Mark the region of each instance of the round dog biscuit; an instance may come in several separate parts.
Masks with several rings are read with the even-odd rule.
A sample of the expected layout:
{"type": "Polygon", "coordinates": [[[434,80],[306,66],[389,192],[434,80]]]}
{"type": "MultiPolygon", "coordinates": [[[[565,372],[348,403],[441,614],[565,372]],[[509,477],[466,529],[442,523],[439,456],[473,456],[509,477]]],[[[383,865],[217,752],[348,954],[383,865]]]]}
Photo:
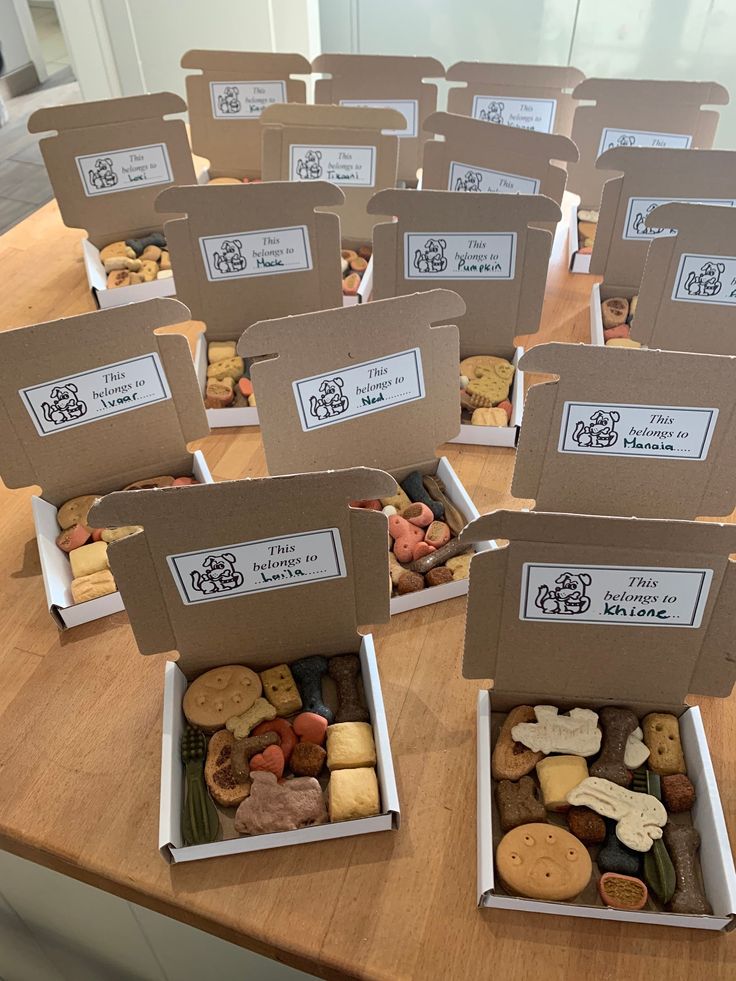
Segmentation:
{"type": "Polygon", "coordinates": [[[88,513],[91,508],[100,498],[98,495],[84,495],[69,500],[60,507],[57,513],[57,520],[61,529],[66,530],[76,524],[87,525],[88,513]]]}
{"type": "Polygon", "coordinates": [[[239,665],[226,665],[206,672],[194,680],[189,686],[183,698],[183,711],[190,724],[208,732],[213,732],[224,727],[229,718],[246,712],[261,695],[262,685],[258,674],[246,667],[239,665]]]}
{"type": "Polygon", "coordinates": [[[470,378],[475,377],[475,369],[478,367],[490,367],[495,364],[510,364],[507,359],[488,355],[475,355],[467,358],[460,362],[460,375],[470,378]]]}
{"type": "Polygon", "coordinates": [[[500,878],[511,893],[528,898],[556,901],[574,899],[587,885],[592,875],[592,862],[586,847],[568,831],[546,823],[532,823],[522,825],[508,832],[501,840],[496,851],[496,864],[500,878]]]}

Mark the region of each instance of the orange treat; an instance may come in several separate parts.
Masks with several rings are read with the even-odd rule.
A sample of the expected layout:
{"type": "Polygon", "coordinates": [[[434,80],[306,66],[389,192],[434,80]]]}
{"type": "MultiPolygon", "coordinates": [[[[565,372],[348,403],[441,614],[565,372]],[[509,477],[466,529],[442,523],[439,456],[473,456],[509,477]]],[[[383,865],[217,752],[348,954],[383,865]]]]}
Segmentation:
{"type": "Polygon", "coordinates": [[[604,339],[605,341],[616,338],[626,338],[630,337],[630,326],[624,323],[625,324],[620,324],[610,328],[604,328],[603,333],[604,339]]]}
{"type": "Polygon", "coordinates": [[[360,286],[361,278],[357,272],[353,272],[342,279],[342,291],[344,295],[352,296],[356,295],[360,286]]]}
{"type": "Polygon", "coordinates": [[[349,506],[354,508],[375,510],[380,511],[382,510],[382,506],[380,500],[374,499],[363,499],[350,502],[349,506]]]}
{"type": "Polygon", "coordinates": [[[173,486],[184,486],[197,484],[199,482],[191,476],[182,476],[174,479],[173,486]]]}
{"type": "Polygon", "coordinates": [[[357,256],[353,259],[349,260],[349,265],[350,269],[354,271],[362,274],[366,270],[368,263],[366,259],[360,256],[357,256]]]}
{"type": "Polygon", "coordinates": [[[275,732],[278,736],[280,740],[280,747],[283,753],[284,759],[288,763],[294,747],[297,743],[297,739],[291,724],[286,720],[282,718],[277,718],[270,721],[264,722],[255,727],[251,735],[260,735],[267,732],[275,732]]]}
{"type": "Polygon", "coordinates": [[[512,411],[512,403],[508,399],[502,401],[498,404],[497,408],[502,408],[506,413],[509,420],[511,419],[512,411]]]}
{"type": "Polygon", "coordinates": [[[278,780],[282,777],[285,765],[285,760],[283,750],[278,746],[272,745],[266,747],[263,752],[255,755],[250,760],[250,771],[264,771],[274,773],[278,780]]]}
{"type": "Polygon", "coordinates": [[[67,553],[85,544],[89,541],[91,534],[91,530],[84,525],[77,524],[65,530],[57,537],[56,542],[59,548],[67,553]]]}
{"type": "Polygon", "coordinates": [[[416,544],[413,550],[412,559],[416,560],[432,553],[437,549],[432,545],[426,541],[421,541],[416,544]]]}
{"type": "Polygon", "coordinates": [[[238,387],[241,394],[246,398],[254,393],[253,385],[250,379],[244,376],[238,380],[238,387]]]}
{"type": "Polygon", "coordinates": [[[300,737],[300,742],[308,742],[323,745],[325,738],[326,730],[328,723],[324,717],[311,712],[303,712],[296,716],[293,723],[294,732],[300,737]]]}

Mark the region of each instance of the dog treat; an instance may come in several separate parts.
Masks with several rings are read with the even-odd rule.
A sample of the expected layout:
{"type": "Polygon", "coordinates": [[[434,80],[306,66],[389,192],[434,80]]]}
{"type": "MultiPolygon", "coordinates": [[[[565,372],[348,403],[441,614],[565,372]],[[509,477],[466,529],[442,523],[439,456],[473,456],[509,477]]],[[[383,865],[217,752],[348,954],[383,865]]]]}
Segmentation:
{"type": "Polygon", "coordinates": [[[62,531],[56,539],[57,546],[63,551],[68,553],[86,544],[90,539],[92,533],[90,529],[84,525],[80,524],[76,524],[62,531]]]}
{"type": "Polygon", "coordinates": [[[515,367],[510,362],[502,360],[492,364],[476,364],[471,371],[464,371],[461,364],[461,374],[466,374],[469,380],[465,390],[470,397],[478,400],[477,407],[491,407],[508,398],[515,371],[515,367]]]}
{"type": "Polygon", "coordinates": [[[71,592],[74,603],[81,603],[116,592],[117,588],[114,578],[109,570],[104,570],[73,579],[71,585],[71,592]]]}
{"type": "Polygon", "coordinates": [[[290,766],[293,773],[299,776],[307,776],[318,777],[323,768],[327,754],[323,747],[311,742],[300,742],[295,748],[291,758],[290,766]]]}
{"type": "Polygon", "coordinates": [[[679,773],[686,773],[686,766],[681,744],[678,721],[675,716],[667,713],[651,713],[644,717],[642,724],[645,742],[650,751],[648,766],[652,771],[661,775],[667,775],[679,773]]]}
{"type": "Polygon", "coordinates": [[[217,804],[224,807],[237,807],[248,794],[250,790],[250,782],[247,773],[244,779],[235,775],[232,758],[232,752],[235,741],[231,733],[224,729],[218,731],[210,738],[204,772],[205,780],[210,793],[217,804]]]}
{"type": "Polygon", "coordinates": [[[327,765],[331,771],[364,767],[372,767],[376,765],[376,751],[371,724],[364,722],[345,722],[334,724],[328,727],[326,735],[327,759],[327,765]]]}
{"type": "Polygon", "coordinates": [[[613,298],[605,300],[601,304],[601,308],[603,324],[604,328],[611,328],[625,323],[629,312],[629,302],[624,298],[613,298]]]}
{"type": "Polygon", "coordinates": [[[272,773],[279,779],[283,776],[285,765],[285,761],[284,754],[280,746],[274,745],[270,745],[261,752],[253,755],[250,760],[250,772],[264,771],[272,773]]]}
{"type": "Polygon", "coordinates": [[[630,335],[630,327],[626,324],[621,324],[610,328],[604,328],[603,333],[604,341],[606,342],[613,339],[620,338],[628,338],[630,335]]]}
{"type": "Polygon", "coordinates": [[[382,510],[381,502],[377,499],[364,499],[362,500],[357,500],[349,502],[349,506],[353,508],[380,511],[382,510]]]}
{"type": "Polygon", "coordinates": [[[206,732],[213,732],[224,727],[228,719],[249,709],[260,696],[262,690],[261,681],[257,674],[248,668],[241,665],[225,665],[205,672],[189,684],[183,699],[183,712],[189,723],[206,732]]]}
{"type": "Polygon", "coordinates": [[[234,715],[227,719],[226,726],[234,734],[236,739],[244,738],[250,734],[260,722],[273,720],[276,716],[276,708],[263,698],[259,696],[248,709],[240,714],[234,715]]]}
{"type": "Polygon", "coordinates": [[[567,831],[549,824],[524,824],[506,833],[499,843],[496,852],[496,865],[500,878],[508,891],[527,898],[555,901],[574,899],[587,885],[592,873],[592,863],[586,847],[567,831]]]}
{"type": "Polygon", "coordinates": [[[343,278],[342,285],[342,289],[343,295],[352,296],[357,295],[361,282],[361,278],[358,272],[351,271],[343,278]]]}
{"type": "Polygon", "coordinates": [[[596,862],[601,873],[610,872],[634,876],[638,875],[641,863],[641,853],[628,848],[616,837],[616,821],[605,821],[606,827],[606,839],[597,856],[596,862]]]}
{"type": "Polygon", "coordinates": [[[181,756],[185,769],[185,790],[181,821],[181,831],[184,844],[188,846],[214,842],[219,830],[219,819],[214,805],[207,792],[204,776],[204,761],[206,750],[205,737],[203,733],[187,724],[181,739],[181,756]]]}
{"type": "Polygon", "coordinates": [[[483,407],[473,409],[471,419],[471,425],[480,426],[487,426],[504,427],[508,425],[509,418],[505,410],[499,407],[483,407]]]}
{"type": "Polygon", "coordinates": [[[389,534],[393,540],[393,552],[399,562],[410,562],[414,557],[415,547],[424,541],[424,533],[423,529],[412,524],[400,515],[393,515],[388,518],[388,526],[389,534]]]}
{"type": "Polygon", "coordinates": [[[360,668],[360,660],[357,655],[351,654],[333,656],[328,662],[328,672],[330,676],[336,683],[338,703],[338,709],[335,719],[335,723],[363,723],[368,721],[370,716],[361,699],[360,668]]]}
{"type": "Polygon", "coordinates": [[[135,252],[123,241],[120,241],[111,243],[100,250],[100,260],[103,264],[110,258],[122,256],[132,259],[136,258],[135,252]]]}
{"type": "Polygon", "coordinates": [[[616,835],[621,842],[636,851],[645,852],[650,849],[653,841],[662,837],[662,828],[667,821],[666,809],[657,798],[649,794],[636,793],[602,778],[589,777],[567,793],[567,800],[569,804],[589,806],[602,816],[617,819],[616,835]]]}
{"type": "Polygon", "coordinates": [[[287,716],[301,710],[302,702],[297,687],[290,670],[286,663],[260,672],[264,696],[275,706],[278,716],[287,716]]]}
{"type": "Polygon", "coordinates": [[[109,568],[109,562],[107,554],[108,544],[102,541],[87,544],[75,549],[68,554],[73,578],[80,578],[109,568]]]}
{"type": "Polygon", "coordinates": [[[310,777],[300,777],[279,783],[273,772],[255,771],[252,776],[251,793],[240,805],[235,817],[235,831],[252,835],[295,830],[326,823],[328,818],[321,788],[317,780],[310,777]]]}
{"type": "Polygon", "coordinates": [[[524,776],[517,782],[503,779],[498,783],[495,794],[499,815],[501,831],[507,832],[520,825],[530,823],[541,823],[547,820],[544,804],[540,801],[536,784],[530,776],[524,776]]]}
{"type": "MultiPolygon", "coordinates": [[[[399,562],[392,550],[389,550],[389,577],[393,587],[398,587],[398,584],[404,574],[408,571],[406,567],[399,562]]],[[[422,586],[417,588],[423,588],[423,579],[422,581],[422,586]]]]}
{"type": "Polygon", "coordinates": [[[661,776],[661,790],[663,802],[670,813],[681,813],[691,810],[696,800],[695,788],[687,775],[680,773],[661,776]]]}
{"type": "Polygon", "coordinates": [[[322,677],[327,673],[328,665],[326,657],[314,656],[301,659],[291,664],[291,672],[297,684],[302,700],[304,711],[311,712],[324,717],[329,724],[333,722],[333,713],[324,703],[322,695],[322,677]]]}
{"type": "Polygon", "coordinates": [[[299,737],[299,741],[313,743],[317,745],[323,745],[325,738],[327,726],[327,720],[323,717],[311,712],[301,712],[293,721],[293,731],[299,737]]]}
{"type": "Polygon", "coordinates": [[[401,517],[419,528],[426,529],[435,521],[433,513],[429,507],[422,502],[417,502],[409,505],[402,513],[401,517]]]}
{"type": "Polygon", "coordinates": [[[100,260],[108,276],[106,286],[111,289],[156,280],[166,270],[170,275],[171,267],[169,252],[165,251],[166,241],[161,233],[153,233],[141,239],[131,239],[126,242],[111,243],[100,251],[100,260]]]}
{"type": "Polygon", "coordinates": [[[232,378],[227,377],[220,381],[211,379],[207,382],[205,392],[205,408],[225,408],[232,404],[235,398],[234,382],[232,378]]]}
{"type": "Polygon", "coordinates": [[[597,727],[598,715],[590,709],[574,708],[566,715],[559,715],[557,707],[546,705],[539,705],[534,708],[537,723],[521,723],[514,727],[512,734],[513,738],[533,750],[545,753],[562,753],[589,757],[595,754],[600,750],[601,732],[597,727]]]}
{"type": "Polygon", "coordinates": [[[116,528],[106,528],[101,530],[101,540],[107,544],[126,538],[143,531],[143,526],[124,526],[116,528]]]}
{"type": "Polygon", "coordinates": [[[132,285],[131,272],[127,270],[117,270],[109,273],[106,280],[106,288],[110,289],[119,288],[132,285]]]}
{"type": "Polygon", "coordinates": [[[243,781],[249,778],[251,757],[271,746],[279,744],[279,737],[275,730],[237,740],[226,730],[219,730],[219,732],[226,733],[231,737],[231,763],[233,774],[236,780],[243,781]]]}
{"type": "Polygon", "coordinates": [[[710,915],[713,911],[702,889],[698,872],[697,852],[700,846],[700,835],[696,828],[684,825],[678,825],[668,822],[664,830],[664,840],[675,870],[676,888],[668,906],[671,911],[677,913],[700,915],[710,915]]]}
{"type": "Polygon", "coordinates": [[[74,525],[88,525],[88,515],[89,511],[94,504],[102,498],[96,495],[84,495],[69,500],[60,507],[57,513],[57,521],[61,530],[66,530],[74,525]]]}
{"type": "Polygon", "coordinates": [[[590,776],[600,777],[622,786],[628,786],[632,779],[632,773],[627,767],[624,760],[628,739],[638,728],[638,718],[631,710],[606,706],[599,712],[599,719],[603,735],[600,757],[590,766],[590,776]]]}
{"type": "Polygon", "coordinates": [[[162,249],[166,247],[166,240],[164,235],[159,232],[153,232],[139,239],[127,239],[125,244],[131,248],[139,257],[148,245],[153,245],[162,249]]]}
{"type": "Polygon", "coordinates": [[[417,471],[412,471],[400,484],[401,487],[412,502],[421,502],[428,506],[432,512],[436,520],[444,520],[444,505],[439,501],[434,499],[430,496],[425,488],[421,474],[417,471]]]}
{"type": "Polygon", "coordinates": [[[259,723],[252,731],[252,735],[257,737],[272,732],[278,736],[279,744],[287,764],[289,763],[293,750],[297,743],[296,735],[290,722],[282,718],[276,718],[259,723]]]}
{"type": "MultiPolygon", "coordinates": [[[[425,589],[425,580],[423,576],[418,573],[410,571],[403,571],[396,584],[396,594],[403,595],[425,589]]],[[[450,579],[453,577],[450,571],[450,579]]]]}
{"type": "Polygon", "coordinates": [[[410,563],[409,568],[412,571],[424,574],[439,565],[443,565],[450,559],[458,555],[470,552],[472,551],[472,546],[462,543],[457,538],[453,538],[444,546],[425,556],[410,563]]]}
{"type": "Polygon", "coordinates": [[[514,708],[509,712],[498,734],[491,758],[491,772],[493,779],[515,781],[530,773],[543,757],[543,753],[530,750],[520,743],[514,740],[511,731],[514,726],[519,723],[532,721],[535,717],[533,707],[526,705],[522,705],[514,708]]]}
{"type": "Polygon", "coordinates": [[[396,494],[379,500],[383,508],[390,507],[394,507],[397,513],[402,513],[405,509],[411,505],[411,501],[403,489],[399,486],[396,494]]]}
{"type": "Polygon", "coordinates": [[[469,552],[462,555],[456,556],[448,559],[445,565],[452,572],[453,580],[458,581],[469,577],[469,570],[472,557],[472,553],[469,552]]]}
{"type": "Polygon", "coordinates": [[[637,349],[642,347],[641,343],[629,338],[613,338],[613,339],[606,341],[606,346],[617,347],[635,348],[637,349]]]}
{"type": "Polygon", "coordinates": [[[122,270],[127,270],[131,272],[138,272],[141,268],[141,260],[137,259],[132,259],[126,256],[119,255],[107,258],[103,262],[103,266],[106,273],[122,270]]]}
{"type": "Polygon", "coordinates": [[[638,295],[634,295],[631,299],[629,309],[629,321],[631,321],[635,315],[637,307],[638,301],[638,295]]]}
{"type": "Polygon", "coordinates": [[[627,768],[633,771],[643,765],[650,755],[649,750],[643,740],[643,732],[639,726],[628,736],[624,753],[624,762],[627,768]]]}
{"type": "Polygon", "coordinates": [[[362,246],[358,252],[352,249],[342,249],[341,255],[342,289],[343,295],[354,296],[359,292],[360,284],[368,266],[368,261],[372,254],[372,246],[362,246]]]}
{"type": "MultiPolygon", "coordinates": [[[[540,785],[545,806],[547,810],[555,812],[566,812],[569,805],[568,793],[588,777],[588,771],[586,761],[581,756],[567,755],[545,757],[536,764],[536,770],[540,785]]],[[[519,727],[515,726],[512,730],[512,736],[519,727]]]]}
{"type": "Polygon", "coordinates": [[[123,488],[124,491],[128,491],[144,489],[152,489],[173,486],[174,482],[174,477],[169,475],[161,475],[137,481],[136,481],[123,488]]]}
{"type": "Polygon", "coordinates": [[[593,224],[597,224],[599,217],[599,211],[592,209],[579,209],[577,215],[579,222],[588,222],[593,224]]]}
{"type": "Polygon", "coordinates": [[[606,839],[606,827],[605,820],[589,808],[585,807],[571,807],[566,814],[566,819],[569,831],[586,845],[600,844],[606,839]]]}
{"type": "Polygon", "coordinates": [[[467,523],[466,519],[449,499],[445,492],[445,484],[435,475],[425,475],[422,481],[424,487],[431,498],[442,505],[444,509],[444,519],[455,536],[459,535],[467,523]]]}
{"type": "Polygon", "coordinates": [[[431,522],[425,533],[425,541],[436,549],[441,547],[447,544],[451,537],[451,532],[449,527],[445,522],[436,520],[431,522]]]}
{"type": "MultiPolygon", "coordinates": [[[[443,585],[453,581],[454,578],[451,570],[445,566],[441,566],[429,570],[425,578],[427,586],[443,585]]],[[[416,573],[410,573],[413,575],[419,575],[416,573]]]]}
{"type": "Polygon", "coordinates": [[[220,381],[227,377],[231,378],[235,383],[244,375],[244,361],[242,357],[235,356],[208,365],[207,372],[207,378],[214,378],[220,381]]]}
{"type": "Polygon", "coordinates": [[[627,910],[641,910],[648,900],[648,893],[646,885],[639,879],[631,876],[608,872],[603,874],[598,883],[598,888],[601,898],[606,905],[613,908],[627,910]]]}
{"type": "Polygon", "coordinates": [[[208,344],[207,350],[208,364],[218,363],[236,357],[236,341],[213,341],[208,344]]]}
{"type": "Polygon", "coordinates": [[[380,814],[380,799],[377,779],[375,771],[372,767],[363,767],[356,769],[341,769],[331,774],[327,792],[328,798],[329,817],[332,822],[351,820],[374,816],[380,814]]]}
{"type": "Polygon", "coordinates": [[[250,379],[244,376],[238,380],[238,390],[243,397],[250,398],[254,393],[253,385],[250,379]]]}
{"type": "MultiPolygon", "coordinates": [[[[643,867],[643,876],[651,891],[664,903],[668,902],[675,890],[675,871],[663,840],[659,839],[654,841],[651,849],[644,854],[643,867]]],[[[643,768],[634,770],[632,788],[637,792],[650,794],[658,800],[662,800],[661,779],[659,775],[643,768]]]]}

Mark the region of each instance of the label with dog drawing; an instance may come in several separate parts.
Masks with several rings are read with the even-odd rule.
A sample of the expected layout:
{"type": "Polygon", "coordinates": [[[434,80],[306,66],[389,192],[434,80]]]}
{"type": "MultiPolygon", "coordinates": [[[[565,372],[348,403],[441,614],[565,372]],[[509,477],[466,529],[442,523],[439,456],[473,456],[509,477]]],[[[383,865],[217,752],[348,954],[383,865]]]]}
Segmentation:
{"type": "Polygon", "coordinates": [[[552,134],[557,104],[557,100],[553,99],[524,98],[500,96],[475,95],[473,99],[471,114],[472,118],[503,125],[552,134]]]}
{"type": "Polygon", "coordinates": [[[201,237],[199,241],[208,280],[212,282],[250,277],[312,270],[312,262],[308,230],[307,226],[302,225],[293,227],[229,233],[222,235],[201,237]]]}
{"type": "Polygon", "coordinates": [[[470,192],[483,192],[513,194],[538,194],[540,186],[540,180],[536,179],[452,161],[450,165],[448,183],[448,190],[470,192]]]}
{"type": "Polygon", "coordinates": [[[375,108],[384,108],[393,109],[401,113],[406,118],[406,126],[402,129],[382,131],[388,135],[394,135],[400,138],[415,138],[417,134],[418,101],[409,99],[387,100],[360,100],[342,99],[339,104],[343,106],[349,106],[375,108]]]}
{"type": "Polygon", "coordinates": [[[665,458],[702,461],[706,459],[718,416],[718,408],[701,408],[608,403],[571,402],[565,401],[563,408],[558,451],[564,453],[625,457],[665,458]]]}
{"type": "Polygon", "coordinates": [[[730,306],[736,305],[736,257],[693,254],[683,253],[680,258],[671,300],[730,306]]]}
{"type": "Polygon", "coordinates": [[[425,392],[420,350],[415,348],[366,362],[292,382],[302,428],[306,432],[424,398],[425,392]]]}
{"type": "Polygon", "coordinates": [[[662,204],[674,202],[732,207],[736,206],[736,199],[713,199],[680,197],[676,198],[648,198],[630,197],[624,223],[623,240],[644,241],[651,240],[656,237],[669,237],[677,234],[676,229],[647,227],[645,223],[649,213],[662,204]]]}
{"type": "Polygon", "coordinates": [[[598,155],[609,149],[620,146],[630,146],[656,148],[690,148],[692,140],[691,135],[632,130],[625,130],[616,128],[604,127],[601,134],[601,138],[598,151],[598,155]]]}
{"type": "Polygon", "coordinates": [[[158,353],[153,352],[121,362],[107,365],[19,390],[19,394],[39,435],[45,436],[172,398],[171,393],[158,353]]]}
{"type": "Polygon", "coordinates": [[[428,232],[416,233],[406,232],[404,236],[404,275],[406,279],[453,279],[513,280],[515,273],[516,233],[450,232],[428,232]]]}
{"type": "Polygon", "coordinates": [[[90,197],[136,189],[146,186],[166,184],[173,182],[172,170],[166,145],[161,143],[145,146],[85,155],[74,157],[86,196],[90,197]]]}
{"type": "Polygon", "coordinates": [[[289,179],[294,181],[326,180],[334,183],[354,186],[371,187],[375,185],[376,147],[370,146],[289,145],[289,179]]]}
{"type": "Polygon", "coordinates": [[[213,81],[209,83],[212,112],[214,118],[226,120],[250,118],[258,118],[266,107],[273,104],[287,102],[286,81],[213,81]]]}
{"type": "Polygon", "coordinates": [[[568,565],[545,563],[523,563],[519,619],[532,621],[638,626],[700,628],[713,575],[712,569],[697,568],[639,567],[596,565],[568,565]]]}
{"type": "Polygon", "coordinates": [[[329,528],[167,556],[167,562],[183,603],[190,605],[345,577],[347,573],[339,529],[329,528]]]}

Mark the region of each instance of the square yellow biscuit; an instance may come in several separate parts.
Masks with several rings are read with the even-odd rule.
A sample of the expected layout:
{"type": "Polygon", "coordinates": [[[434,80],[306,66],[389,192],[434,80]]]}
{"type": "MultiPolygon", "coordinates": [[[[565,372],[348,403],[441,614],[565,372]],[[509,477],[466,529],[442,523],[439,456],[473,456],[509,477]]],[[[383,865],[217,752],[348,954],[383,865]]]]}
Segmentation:
{"type": "Polygon", "coordinates": [[[327,765],[331,771],[365,767],[372,767],[376,765],[376,753],[372,727],[368,722],[346,722],[330,725],[327,729],[327,765]]]}
{"type": "Polygon", "coordinates": [[[222,342],[210,342],[207,349],[208,357],[208,363],[211,364],[232,358],[236,356],[236,341],[224,341],[222,342]]]}
{"type": "Polygon", "coordinates": [[[364,818],[380,814],[380,799],[377,778],[374,768],[366,768],[338,770],[331,775],[328,787],[328,809],[330,821],[334,822],[364,818]]]}
{"type": "Polygon", "coordinates": [[[302,701],[294,679],[289,668],[285,663],[265,670],[260,673],[263,689],[263,694],[274,707],[279,716],[287,716],[300,711],[302,707],[302,701]]]}
{"type": "Polygon", "coordinates": [[[74,579],[71,584],[72,597],[75,603],[81,603],[107,595],[115,592],[117,588],[112,573],[108,570],[103,570],[89,575],[74,579]]]}
{"type": "Polygon", "coordinates": [[[213,363],[208,366],[206,375],[208,379],[216,379],[220,381],[227,377],[231,377],[235,383],[243,376],[245,367],[243,358],[236,356],[213,363]]]}
{"type": "Polygon", "coordinates": [[[105,541],[98,541],[72,550],[69,554],[73,579],[84,577],[110,568],[107,553],[108,545],[105,541]]]}

